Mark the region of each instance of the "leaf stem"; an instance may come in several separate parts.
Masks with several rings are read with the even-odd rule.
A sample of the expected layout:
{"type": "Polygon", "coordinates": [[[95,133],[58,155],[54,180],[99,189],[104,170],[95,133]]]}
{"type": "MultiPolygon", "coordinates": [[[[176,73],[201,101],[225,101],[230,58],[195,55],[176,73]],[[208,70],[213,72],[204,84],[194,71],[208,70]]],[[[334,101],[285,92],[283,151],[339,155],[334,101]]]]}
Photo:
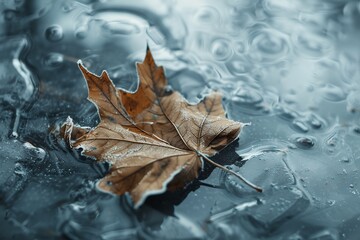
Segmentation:
{"type": "Polygon", "coordinates": [[[261,188],[250,182],[242,176],[242,175],[231,170],[213,161],[202,153],[201,152],[197,152],[200,156],[213,165],[235,176],[241,180],[247,185],[254,189],[258,192],[262,192],[263,191],[262,188],[261,188]]]}

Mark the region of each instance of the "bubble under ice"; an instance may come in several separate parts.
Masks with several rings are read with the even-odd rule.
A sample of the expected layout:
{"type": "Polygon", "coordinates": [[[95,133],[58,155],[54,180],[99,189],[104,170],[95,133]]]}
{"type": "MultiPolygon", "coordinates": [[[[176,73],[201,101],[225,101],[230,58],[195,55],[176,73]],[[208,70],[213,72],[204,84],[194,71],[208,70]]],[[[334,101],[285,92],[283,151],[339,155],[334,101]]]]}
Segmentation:
{"type": "Polygon", "coordinates": [[[360,60],[360,2],[343,0],[279,1],[274,0],[180,1],[150,1],[80,0],[50,1],[46,0],[20,1],[0,1],[0,157],[0,239],[246,239],[358,239],[360,232],[359,188],[360,150],[359,96],[360,60]],[[70,115],[81,125],[94,126],[99,121],[95,107],[88,101],[86,85],[76,64],[79,59],[92,71],[98,74],[105,69],[118,87],[135,90],[137,76],[134,62],[143,60],[146,43],[150,45],[157,63],[163,65],[172,88],[182,93],[189,101],[196,102],[213,89],[221,92],[228,117],[252,125],[245,126],[239,140],[214,158],[264,188],[262,195],[249,189],[232,176],[206,166],[199,179],[185,190],[149,199],[141,209],[134,211],[127,196],[116,197],[96,191],[96,181],[107,172],[107,166],[95,163],[71,150],[51,132],[70,115]]]}

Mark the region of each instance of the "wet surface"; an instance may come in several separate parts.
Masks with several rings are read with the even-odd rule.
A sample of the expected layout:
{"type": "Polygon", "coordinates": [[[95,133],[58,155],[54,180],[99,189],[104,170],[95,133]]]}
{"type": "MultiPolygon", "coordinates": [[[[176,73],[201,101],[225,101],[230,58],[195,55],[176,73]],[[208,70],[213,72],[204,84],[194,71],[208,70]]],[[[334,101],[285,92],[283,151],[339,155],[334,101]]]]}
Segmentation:
{"type": "Polygon", "coordinates": [[[360,124],[359,120],[360,104],[360,2],[337,0],[278,1],[274,0],[180,1],[115,1],[104,0],[52,1],[41,0],[28,1],[0,1],[0,157],[0,239],[260,239],[357,239],[360,234],[360,174],[360,124]],[[157,63],[164,66],[171,86],[182,93],[189,101],[197,101],[213,88],[224,94],[224,105],[230,118],[252,124],[244,128],[239,140],[215,158],[264,188],[264,193],[257,193],[245,186],[235,178],[216,169],[206,168],[200,181],[196,181],[186,190],[149,199],[141,209],[134,211],[126,197],[117,197],[96,191],[95,181],[106,173],[107,166],[99,165],[71,150],[51,132],[70,115],[80,125],[95,126],[98,121],[95,107],[88,101],[86,85],[76,64],[79,58],[92,72],[99,73],[106,68],[117,86],[132,90],[136,88],[135,62],[143,59],[147,42],[150,46],[157,63]]]}

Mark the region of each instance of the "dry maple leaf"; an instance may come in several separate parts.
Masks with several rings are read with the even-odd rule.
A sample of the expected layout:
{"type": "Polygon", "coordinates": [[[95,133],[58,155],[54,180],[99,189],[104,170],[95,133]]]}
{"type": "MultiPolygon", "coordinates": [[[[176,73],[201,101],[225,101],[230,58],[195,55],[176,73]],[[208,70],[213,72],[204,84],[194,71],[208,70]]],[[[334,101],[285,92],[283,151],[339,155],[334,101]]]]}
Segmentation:
{"type": "MultiPolygon", "coordinates": [[[[243,125],[242,123],[226,119],[220,93],[213,92],[195,105],[190,104],[177,92],[169,90],[163,68],[156,65],[148,47],[144,63],[137,63],[137,69],[139,80],[138,89],[134,92],[130,92],[116,88],[105,70],[100,77],[90,72],[79,62],[79,67],[87,82],[90,100],[97,106],[101,121],[95,129],[82,128],[73,124],[70,117],[62,126],[63,136],[70,146],[77,149],[82,149],[83,154],[94,158],[99,161],[108,161],[111,165],[110,173],[97,183],[100,189],[120,195],[129,192],[136,208],[140,206],[149,195],[162,193],[167,189],[175,189],[181,187],[197,178],[204,159],[228,172],[229,170],[209,159],[209,157],[215,154],[237,138],[243,125]]],[[[262,190],[243,179],[248,184],[260,191],[262,190]]]]}

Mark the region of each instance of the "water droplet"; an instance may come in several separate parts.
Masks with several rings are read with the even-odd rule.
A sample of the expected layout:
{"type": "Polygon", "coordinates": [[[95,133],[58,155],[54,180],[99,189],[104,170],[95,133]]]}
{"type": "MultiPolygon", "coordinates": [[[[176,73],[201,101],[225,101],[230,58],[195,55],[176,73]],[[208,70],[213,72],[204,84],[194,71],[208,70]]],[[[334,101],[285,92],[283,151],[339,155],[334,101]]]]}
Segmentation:
{"type": "Polygon", "coordinates": [[[232,50],[228,41],[229,40],[222,39],[218,39],[214,41],[213,41],[211,45],[211,52],[216,60],[221,61],[228,59],[231,55],[232,54],[232,50]]]}
{"type": "Polygon", "coordinates": [[[331,137],[326,141],[326,142],[328,146],[333,147],[335,147],[337,144],[338,140],[336,135],[335,135],[331,137]]]}
{"type": "Polygon", "coordinates": [[[278,116],[286,120],[290,120],[294,119],[300,115],[295,111],[289,108],[282,106],[278,106],[274,109],[278,112],[278,116]]]}
{"type": "Polygon", "coordinates": [[[14,169],[14,173],[18,175],[24,176],[28,173],[26,173],[26,169],[24,167],[21,163],[15,163],[14,169]]]}
{"type": "Polygon", "coordinates": [[[342,101],[346,99],[347,95],[341,88],[335,85],[331,84],[326,84],[323,88],[324,98],[330,101],[337,102],[342,101]]]}
{"type": "Polygon", "coordinates": [[[54,25],[49,27],[45,30],[45,36],[48,41],[53,42],[57,42],[63,39],[63,29],[58,25],[54,25]]]}
{"type": "Polygon", "coordinates": [[[236,59],[232,59],[232,60],[226,62],[226,65],[229,71],[234,75],[241,75],[250,71],[251,67],[249,63],[249,62],[241,60],[236,59]]]}
{"type": "Polygon", "coordinates": [[[350,158],[346,157],[342,157],[344,158],[341,158],[340,162],[347,163],[351,162],[350,161],[350,158]]]}
{"type": "Polygon", "coordinates": [[[302,121],[298,120],[294,120],[292,124],[295,130],[305,133],[309,131],[309,129],[307,125],[302,121]]]}
{"type": "Polygon", "coordinates": [[[312,128],[316,129],[320,129],[322,126],[324,121],[319,119],[321,118],[319,117],[318,116],[314,114],[310,114],[307,119],[307,123],[309,123],[310,124],[312,128]]]}
{"type": "MultiPolygon", "coordinates": [[[[259,115],[268,114],[270,110],[268,106],[272,104],[273,102],[272,96],[267,95],[262,92],[257,88],[256,84],[252,84],[249,82],[246,84],[238,84],[232,88],[230,84],[229,87],[224,89],[225,93],[227,91],[231,93],[230,98],[231,102],[229,106],[235,114],[239,111],[244,112],[251,115],[259,115]]],[[[239,81],[240,79],[245,82],[248,81],[253,81],[254,79],[250,77],[240,76],[233,81],[239,81]]]]}
{"type": "Polygon", "coordinates": [[[43,62],[44,66],[51,69],[60,67],[63,64],[64,60],[64,56],[62,54],[58,53],[50,53],[45,56],[44,55],[43,62]]]}
{"type": "Polygon", "coordinates": [[[256,104],[262,102],[263,100],[261,94],[254,89],[246,88],[242,87],[238,89],[237,89],[232,98],[232,102],[233,101],[237,103],[248,105],[256,104]]]}
{"type": "Polygon", "coordinates": [[[328,200],[327,203],[331,206],[332,206],[337,202],[334,200],[328,200]]]}
{"type": "Polygon", "coordinates": [[[108,32],[112,34],[121,35],[130,35],[140,33],[140,28],[132,23],[131,22],[121,21],[111,21],[113,22],[108,22],[104,24],[103,24],[102,28],[103,26],[104,31],[108,32]]]}
{"type": "Polygon", "coordinates": [[[294,141],[297,147],[298,146],[300,148],[305,149],[309,149],[313,147],[314,147],[315,143],[315,139],[314,137],[306,136],[299,136],[295,138],[294,141]]]}
{"type": "Polygon", "coordinates": [[[273,35],[265,34],[264,33],[259,35],[253,40],[257,45],[258,49],[262,51],[263,53],[268,54],[275,54],[281,51],[283,47],[281,46],[286,43],[285,42],[285,41],[281,39],[276,39],[273,35]]]}

